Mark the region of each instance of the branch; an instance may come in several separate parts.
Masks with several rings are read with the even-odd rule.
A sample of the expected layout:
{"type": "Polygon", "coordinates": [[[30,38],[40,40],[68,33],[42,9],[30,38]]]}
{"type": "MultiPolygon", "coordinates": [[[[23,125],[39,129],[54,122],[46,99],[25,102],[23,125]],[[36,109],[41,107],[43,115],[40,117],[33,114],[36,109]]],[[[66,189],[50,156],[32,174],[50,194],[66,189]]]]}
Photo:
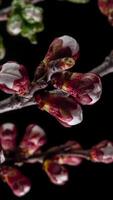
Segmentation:
{"type": "Polygon", "coordinates": [[[69,164],[70,166],[70,161],[73,162],[73,159],[75,159],[75,166],[76,164],[76,160],[75,158],[88,160],[94,162],[98,162],[102,163],[107,164],[113,163],[113,144],[111,141],[105,140],[87,150],[82,149],[80,146],[78,147],[76,142],[74,141],[69,141],[62,145],[53,147],[49,149],[44,152],[41,152],[39,151],[31,156],[26,158],[24,154],[18,148],[17,150],[13,156],[8,157],[6,153],[6,158],[3,154],[3,150],[2,149],[0,154],[2,158],[0,164],[1,166],[6,165],[12,163],[13,165],[17,165],[20,166],[26,163],[32,163],[30,164],[37,163],[37,162],[42,164],[46,161],[44,160],[50,160],[58,162],[59,164],[69,164]],[[67,158],[67,160],[64,159],[67,158]]]}
{"type": "Polygon", "coordinates": [[[15,110],[30,106],[35,105],[36,105],[36,104],[33,98],[32,98],[28,100],[22,97],[12,96],[2,101],[0,101],[0,113],[2,113],[15,110]]]}
{"type": "Polygon", "coordinates": [[[108,74],[113,73],[113,49],[110,54],[108,55],[110,56],[107,56],[102,64],[90,71],[97,74],[101,76],[102,77],[108,74]]]}
{"type": "MultiPolygon", "coordinates": [[[[7,99],[6,99],[2,101],[0,101],[0,113],[2,113],[10,111],[19,109],[30,106],[35,105],[36,105],[36,103],[33,97],[33,93],[34,95],[35,91],[37,91],[41,89],[45,89],[47,86],[49,84],[44,81],[46,80],[42,80],[36,85],[32,86],[31,90],[29,94],[23,97],[16,96],[12,96],[7,99]]],[[[113,50],[112,50],[109,56],[106,57],[104,62],[102,64],[90,71],[91,72],[95,73],[101,76],[102,77],[108,74],[113,72],[113,50]]]]}
{"type": "Polygon", "coordinates": [[[20,156],[22,155],[18,153],[18,149],[17,151],[14,156],[15,157],[10,156],[12,157],[6,157],[3,161],[3,163],[1,160],[1,163],[2,165],[6,165],[10,163],[12,163],[16,165],[20,166],[26,163],[32,163],[30,164],[37,163],[42,163],[45,161],[43,160],[49,159],[53,159],[51,158],[57,155],[58,156],[63,156],[68,155],[66,156],[71,156],[79,158],[84,158],[82,159],[90,160],[90,150],[81,150],[83,149],[78,150],[74,150],[74,152],[72,152],[69,150],[67,149],[66,151],[66,146],[64,145],[59,145],[61,146],[53,147],[42,153],[38,153],[31,156],[27,158],[20,156]]]}

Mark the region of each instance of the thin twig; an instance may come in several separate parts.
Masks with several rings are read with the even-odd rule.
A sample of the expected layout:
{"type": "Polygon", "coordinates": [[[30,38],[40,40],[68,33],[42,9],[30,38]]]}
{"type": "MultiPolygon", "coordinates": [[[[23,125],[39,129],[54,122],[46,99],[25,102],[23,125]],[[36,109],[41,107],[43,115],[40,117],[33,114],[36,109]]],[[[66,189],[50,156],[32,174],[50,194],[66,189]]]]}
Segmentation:
{"type": "Polygon", "coordinates": [[[22,156],[18,154],[18,150],[17,153],[15,153],[14,157],[6,157],[4,162],[1,164],[4,165],[11,163],[17,165],[23,165],[25,163],[38,163],[36,162],[41,163],[43,163],[45,159],[50,159],[57,155],[58,156],[66,156],[64,155],[71,156],[81,158],[88,160],[90,160],[90,150],[74,150],[74,152],[72,152],[69,150],[66,151],[65,146],[66,145],[59,145],[61,146],[53,147],[51,148],[46,151],[41,153],[35,154],[27,158],[23,157],[22,156]]]}
{"type": "Polygon", "coordinates": [[[35,105],[36,105],[36,103],[33,98],[29,99],[28,101],[24,102],[25,99],[21,98],[22,97],[18,98],[16,96],[12,96],[2,101],[0,101],[0,113],[3,113],[19,109],[30,106],[35,105]]]}
{"type": "Polygon", "coordinates": [[[113,49],[110,54],[108,54],[110,55],[106,57],[104,62],[100,65],[92,70],[91,71],[91,72],[96,73],[102,77],[108,74],[113,73],[113,49]]]}

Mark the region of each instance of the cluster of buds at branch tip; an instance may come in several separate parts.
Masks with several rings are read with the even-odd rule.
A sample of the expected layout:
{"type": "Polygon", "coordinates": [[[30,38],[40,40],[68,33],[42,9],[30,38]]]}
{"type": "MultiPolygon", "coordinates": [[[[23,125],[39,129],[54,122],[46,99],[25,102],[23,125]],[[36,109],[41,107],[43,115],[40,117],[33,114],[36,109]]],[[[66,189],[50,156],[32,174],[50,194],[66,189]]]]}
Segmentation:
{"type": "Polygon", "coordinates": [[[91,105],[95,103],[100,99],[102,92],[102,88],[101,77],[108,74],[113,72],[113,52],[111,52],[109,56],[105,58],[105,60],[102,64],[91,71],[86,73],[69,72],[70,69],[75,66],[80,54],[78,42],[70,36],[64,35],[53,40],[53,41],[50,45],[48,50],[44,58],[41,62],[36,68],[33,81],[30,81],[26,68],[22,65],[15,62],[8,62],[0,66],[0,89],[6,93],[13,95],[11,97],[0,102],[0,113],[6,112],[12,110],[20,109],[27,106],[36,105],[42,110],[46,111],[57,119],[63,126],[68,127],[81,123],[83,119],[83,115],[82,106],[87,105],[91,105]]]}
{"type": "Polygon", "coordinates": [[[20,197],[24,195],[30,191],[31,185],[30,180],[20,172],[20,171],[17,167],[13,166],[16,165],[16,162],[18,163],[17,165],[20,165],[24,158],[25,160],[27,159],[31,156],[38,152],[39,155],[40,151],[40,148],[45,144],[46,140],[45,133],[42,128],[41,129],[38,125],[34,124],[29,125],[27,128],[24,136],[18,147],[17,148],[16,141],[17,131],[15,125],[11,123],[7,123],[0,126],[0,145],[1,151],[2,156],[0,156],[2,159],[1,158],[0,172],[0,176],[4,182],[6,182],[11,189],[15,195],[20,197]],[[9,158],[14,158],[14,162],[12,166],[7,164],[7,158],[10,162],[11,159],[9,158]],[[4,155],[4,161],[3,158],[2,158],[4,155]]]}
{"type": "Polygon", "coordinates": [[[11,123],[5,123],[0,126],[0,178],[9,186],[12,191],[16,196],[20,197],[24,195],[29,192],[31,188],[31,184],[30,180],[26,176],[21,173],[20,168],[23,164],[33,164],[40,163],[42,167],[42,170],[44,170],[51,182],[57,185],[64,185],[68,181],[69,177],[69,173],[67,167],[70,166],[76,167],[80,165],[84,159],[85,159],[94,163],[99,163],[108,164],[113,163],[113,142],[106,140],[103,141],[89,149],[84,150],[78,142],[74,141],[68,141],[61,145],[52,147],[43,151],[41,147],[46,143],[46,136],[45,132],[41,127],[36,124],[31,124],[27,126],[25,133],[22,140],[17,146],[16,142],[17,130],[15,125],[11,123]]]}

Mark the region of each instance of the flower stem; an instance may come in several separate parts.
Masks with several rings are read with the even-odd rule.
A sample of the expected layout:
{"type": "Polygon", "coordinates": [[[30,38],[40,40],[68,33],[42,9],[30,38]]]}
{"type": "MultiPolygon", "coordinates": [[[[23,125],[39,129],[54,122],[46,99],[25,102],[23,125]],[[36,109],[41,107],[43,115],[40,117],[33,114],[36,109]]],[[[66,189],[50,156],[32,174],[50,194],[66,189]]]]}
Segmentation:
{"type": "Polygon", "coordinates": [[[113,49],[110,54],[107,56],[102,64],[90,71],[91,72],[95,73],[99,75],[101,76],[99,77],[102,77],[111,73],[113,73],[113,49]]]}
{"type": "Polygon", "coordinates": [[[5,161],[2,163],[0,164],[2,165],[11,164],[9,163],[14,164],[16,164],[14,165],[20,166],[26,163],[31,163],[29,164],[37,163],[41,163],[41,164],[43,163],[45,159],[50,159],[57,155],[60,156],[65,156],[63,155],[78,157],[78,158],[82,158],[88,160],[90,160],[90,156],[89,152],[91,151],[87,150],[74,150],[74,152],[72,152],[69,150],[64,149],[66,148],[65,145],[59,145],[61,146],[53,147],[51,148],[46,151],[41,153],[35,154],[27,158],[21,156],[18,152],[18,150],[15,154],[14,157],[6,157],[5,161]]]}
{"type": "Polygon", "coordinates": [[[36,104],[34,100],[33,99],[33,98],[30,99],[26,101],[25,100],[24,102],[25,98],[14,96],[12,96],[4,100],[0,101],[0,113],[3,113],[19,109],[33,105],[34,105],[36,104]]]}

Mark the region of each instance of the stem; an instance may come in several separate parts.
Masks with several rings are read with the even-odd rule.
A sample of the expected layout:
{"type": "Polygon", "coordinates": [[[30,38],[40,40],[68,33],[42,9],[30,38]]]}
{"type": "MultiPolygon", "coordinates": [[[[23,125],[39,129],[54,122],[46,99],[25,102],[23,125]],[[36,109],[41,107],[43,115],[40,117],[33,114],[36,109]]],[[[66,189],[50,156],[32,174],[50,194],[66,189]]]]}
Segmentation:
{"type": "Polygon", "coordinates": [[[102,64],[90,71],[91,72],[95,73],[99,75],[101,76],[99,77],[102,77],[111,73],[113,73],[113,49],[110,54],[108,55],[110,56],[107,56],[102,64]]]}
{"type": "MultiPolygon", "coordinates": [[[[47,159],[51,158],[56,155],[63,156],[65,155],[72,156],[85,159],[88,160],[90,160],[90,150],[82,150],[84,149],[78,150],[74,150],[72,153],[69,146],[69,150],[65,145],[64,143],[64,145],[60,145],[60,146],[53,147],[44,152],[37,155],[34,155],[26,159],[25,158],[22,160],[20,159],[21,162],[26,163],[26,162],[29,163],[34,163],[38,162],[43,163],[44,160],[47,159]]],[[[17,162],[18,164],[19,159],[17,162]]],[[[16,158],[18,157],[17,155],[16,158]]]]}
{"type": "Polygon", "coordinates": [[[25,163],[29,163],[34,164],[32,163],[37,163],[37,162],[42,164],[43,163],[45,159],[50,159],[56,155],[62,156],[66,155],[68,156],[72,156],[85,159],[88,160],[90,160],[90,157],[89,150],[74,150],[74,152],[72,152],[69,150],[66,151],[65,146],[66,145],[59,145],[61,146],[53,147],[44,152],[39,154],[40,153],[31,156],[27,158],[25,158],[21,157],[21,153],[20,156],[18,152],[16,152],[14,157],[6,157],[5,161],[2,163],[1,164],[1,165],[5,165],[11,163],[12,163],[19,166],[23,165],[25,163]]]}
{"type": "Polygon", "coordinates": [[[4,100],[0,101],[0,113],[8,112],[11,111],[19,109],[30,106],[36,105],[36,103],[33,97],[34,93],[39,90],[46,88],[48,84],[43,80],[38,83],[37,84],[33,83],[32,82],[32,86],[29,93],[26,95],[22,97],[16,95],[12,95],[12,96],[4,100]]]}
{"type": "Polygon", "coordinates": [[[0,101],[0,113],[2,113],[15,110],[30,106],[35,105],[36,105],[36,104],[33,98],[29,99],[29,100],[25,102],[23,101],[26,100],[21,97],[12,96],[2,101],[0,101]]]}

